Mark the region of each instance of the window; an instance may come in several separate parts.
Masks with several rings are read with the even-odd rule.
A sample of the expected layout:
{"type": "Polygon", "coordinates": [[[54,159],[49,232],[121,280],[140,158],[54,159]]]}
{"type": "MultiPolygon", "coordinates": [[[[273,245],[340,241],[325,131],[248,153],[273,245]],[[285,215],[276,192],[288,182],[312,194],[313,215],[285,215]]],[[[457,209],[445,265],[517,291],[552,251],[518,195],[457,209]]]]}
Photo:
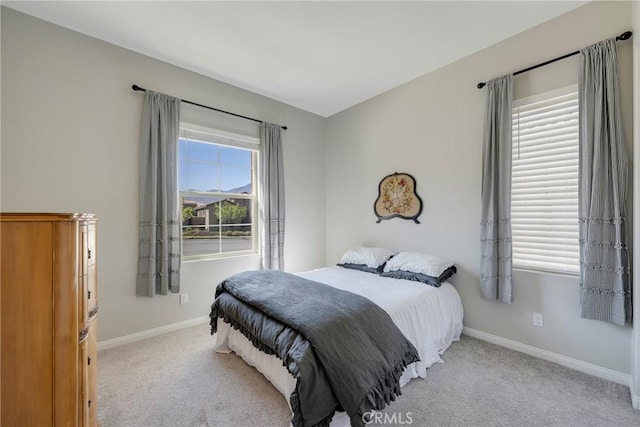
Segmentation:
{"type": "Polygon", "coordinates": [[[178,180],[182,212],[182,254],[184,260],[209,258],[240,254],[257,253],[257,176],[256,169],[259,143],[257,139],[198,128],[191,125],[183,125],[180,130],[179,145],[179,175],[178,180]]]}
{"type": "Polygon", "coordinates": [[[517,268],[540,270],[573,274],[579,273],[578,198],[578,102],[577,86],[569,87],[514,102],[513,118],[512,206],[513,266],[517,268]]]}

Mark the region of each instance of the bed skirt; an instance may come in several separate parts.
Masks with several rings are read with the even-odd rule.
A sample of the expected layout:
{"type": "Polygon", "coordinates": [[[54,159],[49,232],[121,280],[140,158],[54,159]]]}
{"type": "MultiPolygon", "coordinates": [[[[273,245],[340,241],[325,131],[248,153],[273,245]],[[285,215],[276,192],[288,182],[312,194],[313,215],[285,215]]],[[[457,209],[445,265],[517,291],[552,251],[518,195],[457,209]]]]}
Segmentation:
{"type": "MultiPolygon", "coordinates": [[[[295,387],[296,381],[283,365],[281,360],[274,355],[269,355],[259,350],[240,332],[235,329],[218,317],[215,351],[221,353],[234,353],[239,356],[249,365],[256,369],[284,396],[288,406],[291,410],[289,398],[295,387]]],[[[408,383],[411,379],[420,377],[415,362],[405,369],[400,379],[400,387],[408,383]]],[[[344,412],[336,412],[331,423],[331,427],[350,427],[350,421],[348,415],[344,412]]]]}

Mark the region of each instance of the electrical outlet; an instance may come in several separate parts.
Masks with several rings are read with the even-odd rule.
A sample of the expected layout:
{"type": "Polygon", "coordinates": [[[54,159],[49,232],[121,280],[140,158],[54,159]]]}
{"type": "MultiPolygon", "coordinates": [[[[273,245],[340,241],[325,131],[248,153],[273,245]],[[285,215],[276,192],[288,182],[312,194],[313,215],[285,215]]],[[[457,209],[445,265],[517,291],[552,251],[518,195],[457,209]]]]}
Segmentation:
{"type": "Polygon", "coordinates": [[[183,293],[181,294],[180,295],[180,304],[187,304],[188,302],[188,295],[187,293],[183,293]]]}
{"type": "Polygon", "coordinates": [[[543,327],[544,324],[543,315],[542,313],[535,313],[534,311],[533,316],[533,325],[539,327],[543,327]]]}

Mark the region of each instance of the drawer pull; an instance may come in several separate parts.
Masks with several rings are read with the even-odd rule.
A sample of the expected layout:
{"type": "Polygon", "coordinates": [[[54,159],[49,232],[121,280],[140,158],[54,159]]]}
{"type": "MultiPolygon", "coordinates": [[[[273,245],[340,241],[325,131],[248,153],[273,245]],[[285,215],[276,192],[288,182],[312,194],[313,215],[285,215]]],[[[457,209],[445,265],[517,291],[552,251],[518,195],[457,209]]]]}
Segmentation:
{"type": "Polygon", "coordinates": [[[88,400],[88,406],[90,409],[91,405],[91,400],[88,400]]]}
{"type": "Polygon", "coordinates": [[[91,363],[91,357],[88,357],[88,365],[92,364],[91,363]]]}
{"type": "Polygon", "coordinates": [[[91,292],[89,289],[88,294],[88,299],[91,299],[91,292]]]}
{"type": "Polygon", "coordinates": [[[88,249],[88,259],[91,259],[91,251],[92,250],[88,249]]]}

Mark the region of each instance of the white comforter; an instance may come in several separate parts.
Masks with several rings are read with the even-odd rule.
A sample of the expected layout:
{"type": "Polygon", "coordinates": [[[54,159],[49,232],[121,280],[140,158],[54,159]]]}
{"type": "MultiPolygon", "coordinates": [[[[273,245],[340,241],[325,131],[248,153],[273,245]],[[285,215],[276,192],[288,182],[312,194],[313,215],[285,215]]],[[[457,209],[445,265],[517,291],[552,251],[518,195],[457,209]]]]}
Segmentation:
{"type": "MultiPolygon", "coordinates": [[[[440,356],[453,342],[459,339],[463,325],[463,309],[459,295],[453,286],[446,281],[438,289],[422,283],[383,277],[370,273],[334,266],[297,274],[302,277],[327,284],[368,298],[386,311],[398,327],[417,349],[421,360],[408,366],[401,377],[401,385],[405,384],[413,378],[426,376],[426,371],[433,363],[442,362],[440,356]]],[[[233,351],[261,372],[288,399],[295,386],[295,381],[277,357],[268,355],[259,351],[239,332],[218,318],[216,351],[226,353],[233,351]]]]}

